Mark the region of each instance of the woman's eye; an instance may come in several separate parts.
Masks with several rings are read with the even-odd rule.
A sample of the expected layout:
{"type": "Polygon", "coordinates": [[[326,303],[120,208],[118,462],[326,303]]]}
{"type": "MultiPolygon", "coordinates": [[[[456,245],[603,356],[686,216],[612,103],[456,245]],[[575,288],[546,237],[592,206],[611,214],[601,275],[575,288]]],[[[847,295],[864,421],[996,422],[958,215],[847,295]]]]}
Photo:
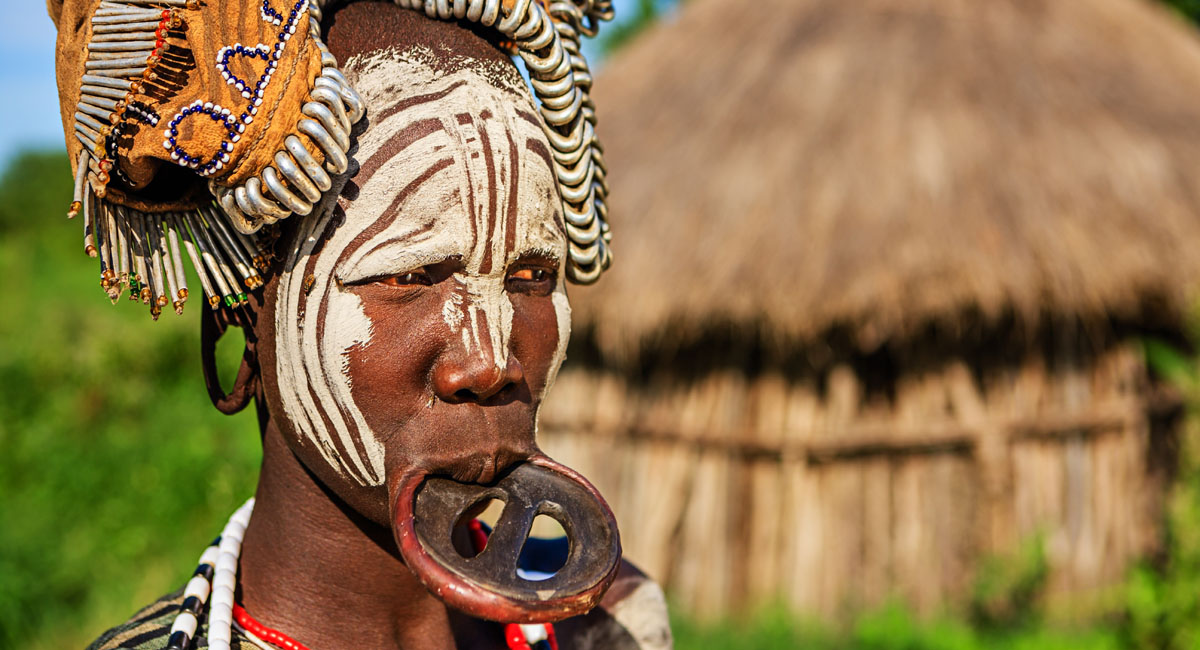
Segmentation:
{"type": "Polygon", "coordinates": [[[411,286],[415,285],[428,286],[432,285],[432,280],[428,273],[423,270],[418,270],[379,279],[377,282],[390,286],[411,286]]]}
{"type": "Polygon", "coordinates": [[[506,286],[509,291],[541,296],[549,295],[554,289],[556,274],[554,270],[537,267],[524,267],[510,271],[506,279],[506,286]]]}
{"type": "Polygon", "coordinates": [[[508,279],[526,282],[540,282],[549,278],[549,273],[546,269],[532,268],[518,269],[510,275],[508,279]]]}

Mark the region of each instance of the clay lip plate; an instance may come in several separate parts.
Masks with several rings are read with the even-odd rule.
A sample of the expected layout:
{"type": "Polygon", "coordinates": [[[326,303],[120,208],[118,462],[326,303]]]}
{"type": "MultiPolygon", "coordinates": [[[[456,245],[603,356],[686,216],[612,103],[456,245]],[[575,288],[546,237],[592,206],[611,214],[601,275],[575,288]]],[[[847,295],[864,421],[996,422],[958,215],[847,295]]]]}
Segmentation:
{"type": "Polygon", "coordinates": [[[544,456],[536,456],[508,471],[494,483],[486,485],[461,483],[442,477],[415,474],[402,480],[395,503],[393,528],[403,558],[425,586],[447,604],[475,617],[506,623],[547,623],[585,613],[595,606],[611,584],[619,568],[621,553],[619,533],[614,515],[595,487],[577,472],[544,456]],[[565,528],[570,549],[564,566],[547,580],[528,580],[516,575],[517,561],[536,515],[550,515],[565,528]],[[452,531],[466,512],[493,497],[506,503],[484,550],[474,557],[463,557],[452,545],[452,531]]]}

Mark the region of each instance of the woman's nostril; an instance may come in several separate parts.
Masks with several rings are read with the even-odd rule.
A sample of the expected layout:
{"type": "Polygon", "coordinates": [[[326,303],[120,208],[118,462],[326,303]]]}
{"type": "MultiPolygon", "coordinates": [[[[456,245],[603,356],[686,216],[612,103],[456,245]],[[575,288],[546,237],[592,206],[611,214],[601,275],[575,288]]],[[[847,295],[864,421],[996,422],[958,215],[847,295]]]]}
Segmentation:
{"type": "Polygon", "coordinates": [[[483,358],[454,363],[444,363],[435,368],[433,378],[435,392],[444,401],[456,403],[471,402],[488,402],[514,394],[516,387],[524,380],[520,365],[511,359],[505,366],[497,366],[483,358]]]}

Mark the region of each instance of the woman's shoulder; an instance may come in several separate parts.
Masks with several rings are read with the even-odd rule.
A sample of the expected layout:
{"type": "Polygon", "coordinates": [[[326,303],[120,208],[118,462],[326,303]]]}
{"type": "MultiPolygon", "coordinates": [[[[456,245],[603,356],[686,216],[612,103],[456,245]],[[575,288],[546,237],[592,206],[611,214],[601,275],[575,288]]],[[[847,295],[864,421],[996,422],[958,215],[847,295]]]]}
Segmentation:
{"type": "Polygon", "coordinates": [[[89,646],[88,650],[133,649],[158,650],[165,646],[171,624],[181,605],[183,598],[182,590],[178,590],[162,597],[138,611],[128,620],[106,631],[89,646]]]}
{"type": "MultiPolygon", "coordinates": [[[[161,650],[167,646],[171,628],[184,600],[183,588],[162,597],[138,611],[128,620],[106,631],[88,646],[87,650],[161,650]]],[[[192,647],[198,650],[207,647],[207,623],[203,619],[194,637],[192,647]]],[[[235,630],[231,644],[232,650],[254,650],[253,646],[235,630]]]]}
{"type": "Polygon", "coordinates": [[[556,635],[564,640],[564,647],[583,649],[642,650],[669,650],[673,645],[666,602],[662,590],[656,583],[630,563],[623,560],[620,572],[598,607],[587,614],[555,624],[556,635]]]}

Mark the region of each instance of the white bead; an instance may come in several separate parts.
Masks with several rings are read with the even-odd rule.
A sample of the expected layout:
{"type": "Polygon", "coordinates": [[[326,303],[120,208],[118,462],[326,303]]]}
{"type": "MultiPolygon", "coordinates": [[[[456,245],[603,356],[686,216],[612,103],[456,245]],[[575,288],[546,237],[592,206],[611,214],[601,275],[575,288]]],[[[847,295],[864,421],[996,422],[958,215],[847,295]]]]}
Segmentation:
{"type": "Polygon", "coordinates": [[[216,574],[213,583],[213,590],[228,589],[232,592],[236,584],[236,574],[228,570],[223,569],[216,574]]]}
{"type": "Polygon", "coordinates": [[[208,546],[201,556],[198,563],[214,566],[218,558],[219,552],[217,546],[208,546]]]}
{"type": "Polygon", "coordinates": [[[532,645],[541,641],[549,639],[544,624],[522,624],[520,627],[529,645],[532,645]]]}
{"type": "Polygon", "coordinates": [[[230,642],[224,641],[214,640],[210,635],[209,640],[209,644],[208,646],[209,650],[231,650],[230,642]]]}
{"type": "Polygon", "coordinates": [[[224,563],[235,564],[240,550],[240,543],[226,536],[223,532],[219,547],[220,555],[218,559],[218,566],[224,563]]]}
{"type": "Polygon", "coordinates": [[[211,588],[209,582],[202,576],[194,576],[188,583],[185,589],[184,594],[185,598],[195,596],[202,603],[207,600],[211,588]]]}
{"type": "Polygon", "coordinates": [[[227,642],[231,640],[232,635],[231,631],[232,621],[227,617],[220,619],[215,618],[210,615],[208,626],[208,637],[210,644],[216,640],[223,640],[227,642]]]}
{"type": "Polygon", "coordinates": [[[184,631],[189,638],[194,637],[197,626],[197,618],[190,612],[181,612],[175,619],[171,629],[171,634],[180,631],[184,631]]]}
{"type": "Polygon", "coordinates": [[[233,588],[223,585],[213,587],[213,603],[214,607],[218,604],[223,606],[227,605],[232,606],[234,599],[234,592],[233,588]]]}

